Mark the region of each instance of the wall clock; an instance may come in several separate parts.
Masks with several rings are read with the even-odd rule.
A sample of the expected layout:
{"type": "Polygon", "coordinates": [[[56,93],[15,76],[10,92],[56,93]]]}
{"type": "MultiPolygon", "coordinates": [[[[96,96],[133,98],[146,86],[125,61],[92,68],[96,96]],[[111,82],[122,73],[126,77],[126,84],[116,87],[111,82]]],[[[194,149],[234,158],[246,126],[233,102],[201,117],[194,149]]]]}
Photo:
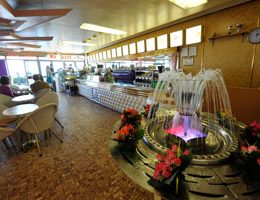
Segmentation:
{"type": "Polygon", "coordinates": [[[260,43],[260,27],[256,28],[250,31],[248,35],[248,38],[247,38],[250,43],[255,44],[260,43]]]}

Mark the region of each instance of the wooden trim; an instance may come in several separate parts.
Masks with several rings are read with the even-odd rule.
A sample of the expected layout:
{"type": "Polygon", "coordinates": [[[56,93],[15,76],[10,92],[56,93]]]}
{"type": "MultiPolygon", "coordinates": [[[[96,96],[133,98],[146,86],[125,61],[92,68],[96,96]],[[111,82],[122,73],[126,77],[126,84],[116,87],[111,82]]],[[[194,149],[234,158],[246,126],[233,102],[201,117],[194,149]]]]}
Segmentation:
{"type": "Polygon", "coordinates": [[[14,16],[14,13],[15,11],[9,4],[6,0],[0,0],[0,6],[1,4],[3,8],[4,8],[10,13],[14,16]]]}
{"type": "Polygon", "coordinates": [[[13,42],[15,43],[7,43],[8,45],[19,46],[33,48],[39,48],[42,46],[38,45],[25,43],[17,42],[13,42]]]}
{"type": "Polygon", "coordinates": [[[43,9],[41,10],[15,10],[14,15],[16,17],[22,17],[39,16],[63,16],[65,15],[73,9],[43,9]]]}

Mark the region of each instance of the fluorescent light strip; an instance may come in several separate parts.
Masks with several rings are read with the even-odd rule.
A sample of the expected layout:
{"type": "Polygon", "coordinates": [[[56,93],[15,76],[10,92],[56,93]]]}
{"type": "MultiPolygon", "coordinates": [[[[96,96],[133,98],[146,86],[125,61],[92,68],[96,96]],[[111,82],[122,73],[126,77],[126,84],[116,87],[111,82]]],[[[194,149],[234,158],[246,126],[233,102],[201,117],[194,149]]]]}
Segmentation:
{"type": "Polygon", "coordinates": [[[184,9],[188,9],[199,6],[208,2],[208,0],[168,0],[171,2],[184,9]]]}
{"type": "Polygon", "coordinates": [[[80,29],[82,29],[98,32],[106,33],[111,34],[122,35],[127,33],[127,32],[120,30],[110,28],[96,25],[87,23],[83,23],[80,27],[80,29]]]}
{"type": "Polygon", "coordinates": [[[70,41],[63,41],[64,44],[78,45],[81,46],[96,46],[96,44],[92,43],[85,43],[70,41]]]}

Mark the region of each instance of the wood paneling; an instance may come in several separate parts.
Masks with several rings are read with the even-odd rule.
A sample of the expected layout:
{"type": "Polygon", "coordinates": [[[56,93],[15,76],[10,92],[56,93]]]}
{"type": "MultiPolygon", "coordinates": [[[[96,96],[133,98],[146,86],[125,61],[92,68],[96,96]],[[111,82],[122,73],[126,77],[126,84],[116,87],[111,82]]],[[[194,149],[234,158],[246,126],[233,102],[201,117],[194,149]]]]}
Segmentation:
{"type": "MultiPolygon", "coordinates": [[[[250,87],[250,80],[252,74],[252,82],[251,87],[255,88],[260,87],[260,48],[258,43],[256,47],[255,57],[253,61],[253,45],[248,42],[246,37],[240,35],[229,37],[219,38],[212,43],[209,39],[214,33],[221,34],[227,34],[227,27],[231,25],[234,27],[240,23],[245,25],[243,31],[249,31],[255,27],[259,26],[258,21],[260,10],[260,0],[253,0],[253,1],[201,17],[171,26],[166,28],[142,35],[137,37],[111,46],[106,48],[107,49],[113,48],[152,37],[155,37],[162,34],[185,29],[202,23],[204,31],[203,42],[197,45],[197,56],[194,57],[194,66],[182,66],[182,58],[179,66],[187,72],[195,72],[199,70],[203,67],[206,68],[219,68],[222,70],[225,81],[228,86],[243,87],[250,87]],[[255,67],[252,70],[252,61],[255,67]]],[[[161,51],[152,51],[148,53],[148,55],[159,55],[166,52],[169,53],[178,51],[176,47],[175,49],[167,49],[165,52],[161,51]]],[[[101,51],[100,50],[89,53],[92,54],[101,51]]],[[[130,56],[131,58],[138,57],[139,55],[130,56]]],[[[147,53],[143,53],[141,56],[147,55],[147,53]]],[[[123,59],[124,57],[119,58],[123,59]]]]}

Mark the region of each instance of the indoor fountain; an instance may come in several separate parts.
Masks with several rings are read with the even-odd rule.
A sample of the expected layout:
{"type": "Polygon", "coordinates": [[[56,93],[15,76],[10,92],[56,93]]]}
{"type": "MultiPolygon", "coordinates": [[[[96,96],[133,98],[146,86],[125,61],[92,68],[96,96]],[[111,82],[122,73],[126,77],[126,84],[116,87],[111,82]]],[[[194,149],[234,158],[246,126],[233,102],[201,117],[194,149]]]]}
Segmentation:
{"type": "Polygon", "coordinates": [[[203,69],[198,74],[194,76],[180,72],[171,73],[167,72],[161,75],[154,93],[153,100],[160,103],[160,97],[167,93],[173,108],[165,114],[148,121],[145,127],[145,140],[154,150],[161,152],[180,140],[183,145],[187,145],[192,149],[193,155],[192,163],[203,164],[208,164],[217,163],[223,161],[229,157],[232,151],[237,151],[238,143],[234,134],[232,112],[226,87],[224,83],[220,70],[203,69]],[[226,117],[220,118],[219,113],[223,113],[226,117]]]}
{"type": "MultiPolygon", "coordinates": [[[[228,93],[220,70],[207,69],[203,69],[196,75],[186,74],[182,72],[165,72],[160,75],[152,100],[154,104],[160,103],[159,109],[154,117],[148,116],[143,124],[144,132],[143,140],[140,140],[134,152],[121,151],[117,148],[116,144],[111,142],[110,146],[113,158],[118,162],[120,168],[136,183],[153,192],[154,190],[147,182],[153,174],[156,160],[156,154],[163,153],[174,144],[179,144],[183,147],[191,149],[193,155],[191,163],[183,173],[185,175],[184,188],[177,199],[239,199],[252,199],[252,197],[259,195],[260,189],[260,180],[251,180],[247,183],[244,178],[245,174],[243,163],[236,156],[239,150],[238,141],[237,136],[243,132],[245,125],[237,121],[233,118],[228,93]],[[167,105],[162,103],[165,96],[167,97],[167,105]]],[[[168,198],[175,196],[170,192],[159,192],[161,196],[168,198]]],[[[114,130],[118,130],[117,125],[114,130]]]]}

